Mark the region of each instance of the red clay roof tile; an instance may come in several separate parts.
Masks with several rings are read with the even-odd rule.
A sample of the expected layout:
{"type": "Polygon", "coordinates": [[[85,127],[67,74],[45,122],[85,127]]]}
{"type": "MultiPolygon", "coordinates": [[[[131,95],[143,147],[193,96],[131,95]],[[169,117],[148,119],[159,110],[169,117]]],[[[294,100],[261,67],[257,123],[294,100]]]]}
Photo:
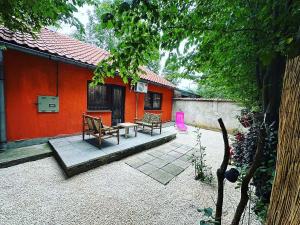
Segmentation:
{"type": "MultiPolygon", "coordinates": [[[[4,27],[0,27],[0,40],[8,42],[22,46],[31,48],[52,54],[58,55],[69,59],[73,59],[77,61],[89,64],[95,66],[101,61],[109,56],[109,52],[92,45],[88,44],[50,30],[45,28],[37,35],[37,39],[34,39],[30,34],[24,34],[20,32],[13,32],[4,27]]],[[[162,77],[151,71],[145,67],[141,67],[145,72],[145,74],[140,74],[141,79],[156,83],[158,84],[175,88],[174,84],[173,84],[162,77]]]]}

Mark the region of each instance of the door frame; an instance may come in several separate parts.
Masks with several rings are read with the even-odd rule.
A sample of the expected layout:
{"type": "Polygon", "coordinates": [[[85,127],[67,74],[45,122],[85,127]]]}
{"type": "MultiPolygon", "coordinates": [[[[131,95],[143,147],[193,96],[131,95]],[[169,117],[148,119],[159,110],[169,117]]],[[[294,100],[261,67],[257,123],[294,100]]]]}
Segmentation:
{"type": "Polygon", "coordinates": [[[114,88],[118,88],[121,89],[122,93],[122,97],[121,102],[122,100],[121,116],[121,121],[124,122],[125,122],[125,100],[126,90],[126,86],[119,85],[113,84],[107,84],[111,86],[111,124],[113,124],[113,101],[114,95],[113,97],[114,93],[113,90],[114,88]]]}

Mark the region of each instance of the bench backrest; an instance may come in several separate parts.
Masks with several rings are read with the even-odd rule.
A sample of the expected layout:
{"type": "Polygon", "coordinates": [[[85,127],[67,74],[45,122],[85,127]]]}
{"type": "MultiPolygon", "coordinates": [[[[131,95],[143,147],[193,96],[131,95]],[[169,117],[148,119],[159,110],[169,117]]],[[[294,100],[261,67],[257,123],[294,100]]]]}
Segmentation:
{"type": "Polygon", "coordinates": [[[149,113],[146,112],[144,115],[143,119],[141,120],[144,122],[148,123],[157,122],[161,122],[161,114],[149,113]]]}
{"type": "Polygon", "coordinates": [[[101,117],[94,117],[89,115],[83,114],[84,121],[87,125],[89,130],[91,131],[95,131],[96,132],[101,133],[101,129],[103,128],[103,125],[101,117]]]}

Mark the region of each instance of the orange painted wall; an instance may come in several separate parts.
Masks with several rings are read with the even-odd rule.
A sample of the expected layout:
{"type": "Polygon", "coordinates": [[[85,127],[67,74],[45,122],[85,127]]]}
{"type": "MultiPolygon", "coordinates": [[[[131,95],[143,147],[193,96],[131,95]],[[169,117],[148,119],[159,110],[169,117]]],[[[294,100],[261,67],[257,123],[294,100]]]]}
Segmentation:
{"type": "MultiPolygon", "coordinates": [[[[12,141],[44,137],[50,137],[81,132],[82,126],[82,113],[87,111],[87,80],[91,80],[93,74],[91,70],[74,65],[58,62],[48,59],[23,53],[13,50],[5,50],[4,55],[5,91],[6,111],[7,137],[8,141],[12,141]],[[57,87],[58,80],[59,113],[38,113],[36,104],[38,95],[43,95],[56,96],[57,87]]],[[[119,85],[126,86],[125,101],[125,122],[133,122],[136,112],[136,94],[130,89],[129,85],[125,85],[120,78],[108,78],[105,83],[111,83],[119,85]]],[[[173,90],[166,88],[149,84],[149,91],[155,91],[163,94],[162,110],[152,112],[162,113],[163,122],[171,120],[173,90]]],[[[111,125],[111,112],[91,112],[90,114],[97,116],[102,116],[104,124],[111,125]]],[[[144,94],[138,94],[138,117],[142,117],[144,113],[144,94]]]]}

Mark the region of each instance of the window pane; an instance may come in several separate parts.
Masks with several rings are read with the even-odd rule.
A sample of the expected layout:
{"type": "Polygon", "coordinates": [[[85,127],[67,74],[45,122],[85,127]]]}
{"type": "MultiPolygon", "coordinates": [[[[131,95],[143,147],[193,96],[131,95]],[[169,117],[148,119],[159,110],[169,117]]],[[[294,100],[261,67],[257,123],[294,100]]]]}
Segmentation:
{"type": "Polygon", "coordinates": [[[151,109],[152,108],[151,97],[151,93],[148,92],[145,96],[144,103],[144,109],[151,109]]]}
{"type": "Polygon", "coordinates": [[[161,103],[162,95],[158,93],[150,92],[148,92],[145,96],[144,109],[149,110],[157,109],[161,109],[161,103]]]}
{"type": "Polygon", "coordinates": [[[90,87],[88,84],[88,109],[90,110],[94,110],[109,109],[109,87],[104,85],[100,85],[95,87],[90,87]]]}
{"type": "Polygon", "coordinates": [[[155,93],[153,93],[153,109],[161,109],[161,94],[155,93]]]}

